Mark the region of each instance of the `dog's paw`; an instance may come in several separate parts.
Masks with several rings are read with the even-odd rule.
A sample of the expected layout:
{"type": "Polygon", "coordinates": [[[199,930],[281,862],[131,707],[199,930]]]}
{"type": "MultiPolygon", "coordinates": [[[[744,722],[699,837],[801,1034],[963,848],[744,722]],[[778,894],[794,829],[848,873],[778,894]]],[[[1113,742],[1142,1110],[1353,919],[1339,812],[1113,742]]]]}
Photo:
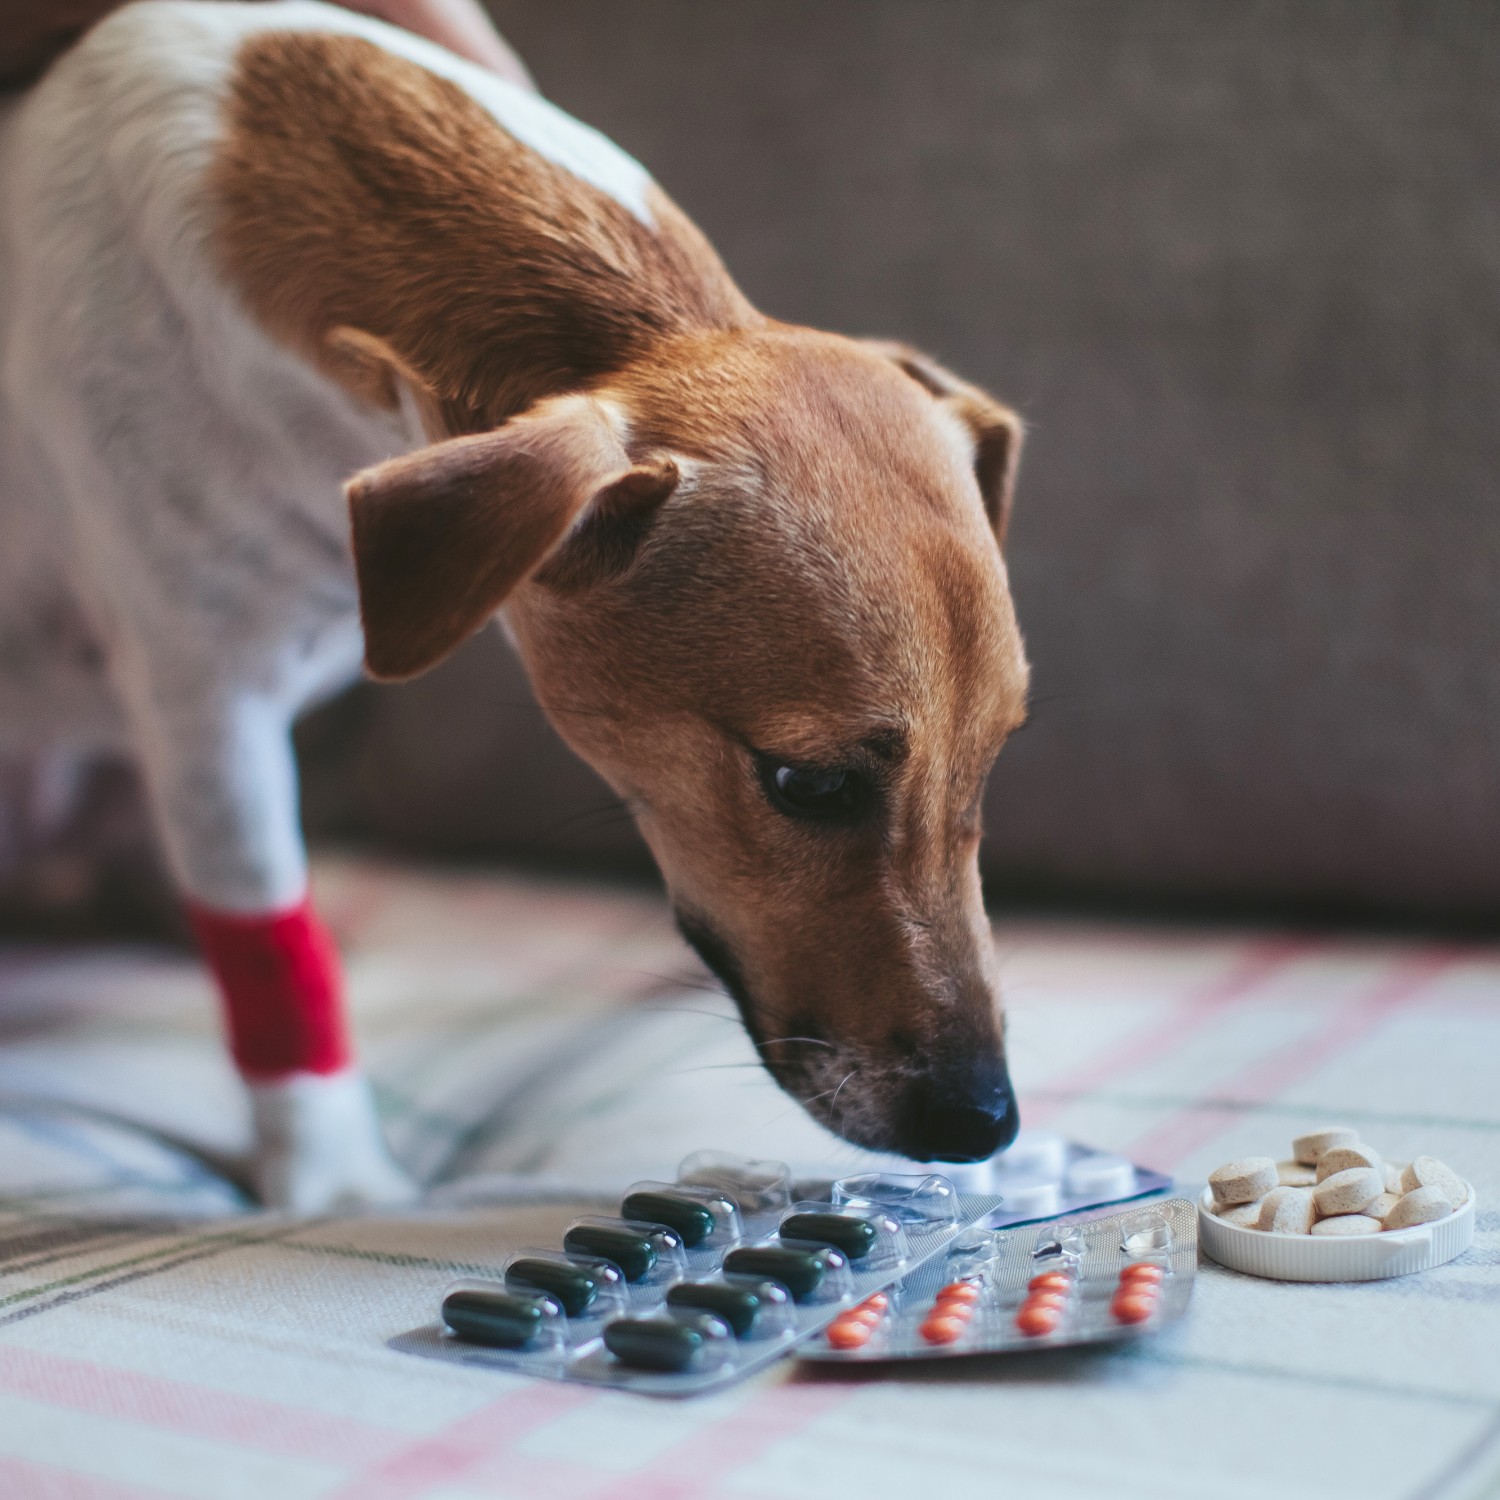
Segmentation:
{"type": "Polygon", "coordinates": [[[310,1214],[413,1202],[420,1192],[414,1181],[391,1159],[381,1134],[368,1082],[361,1072],[352,1069],[333,1075],[299,1074],[271,1083],[249,1083],[254,1133],[253,1181],[263,1206],[295,1214],[310,1214]]]}

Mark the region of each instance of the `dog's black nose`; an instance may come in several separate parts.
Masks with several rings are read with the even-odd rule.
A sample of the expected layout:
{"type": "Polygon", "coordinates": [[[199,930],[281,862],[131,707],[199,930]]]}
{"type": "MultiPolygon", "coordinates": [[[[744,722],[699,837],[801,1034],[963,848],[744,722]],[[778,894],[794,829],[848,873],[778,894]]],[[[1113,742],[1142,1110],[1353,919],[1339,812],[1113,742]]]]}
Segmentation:
{"type": "Polygon", "coordinates": [[[928,1112],[918,1137],[919,1147],[912,1154],[922,1160],[963,1162],[985,1160],[1012,1143],[1018,1130],[1018,1113],[1008,1100],[1006,1106],[1000,1113],[973,1107],[939,1107],[928,1112]]]}
{"type": "Polygon", "coordinates": [[[979,1161],[1011,1145],[1019,1130],[1019,1113],[1008,1080],[1002,1069],[999,1078],[988,1077],[980,1087],[962,1090],[943,1087],[941,1080],[920,1084],[909,1095],[898,1121],[897,1149],[918,1161],[979,1161]]]}

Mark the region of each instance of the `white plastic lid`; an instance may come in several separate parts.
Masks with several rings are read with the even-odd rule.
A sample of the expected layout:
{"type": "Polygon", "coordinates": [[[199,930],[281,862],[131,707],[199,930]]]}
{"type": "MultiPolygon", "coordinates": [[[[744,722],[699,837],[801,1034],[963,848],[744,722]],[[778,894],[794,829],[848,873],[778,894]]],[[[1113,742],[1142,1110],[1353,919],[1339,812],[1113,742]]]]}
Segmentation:
{"type": "Polygon", "coordinates": [[[1275,1233],[1237,1227],[1214,1214],[1211,1192],[1205,1188],[1198,1206],[1200,1245],[1213,1260],[1236,1271],[1272,1279],[1321,1282],[1373,1280],[1408,1274],[1445,1263],[1469,1248],[1474,1236],[1475,1195],[1471,1184],[1466,1202],[1446,1218],[1407,1229],[1345,1237],[1275,1233]]]}

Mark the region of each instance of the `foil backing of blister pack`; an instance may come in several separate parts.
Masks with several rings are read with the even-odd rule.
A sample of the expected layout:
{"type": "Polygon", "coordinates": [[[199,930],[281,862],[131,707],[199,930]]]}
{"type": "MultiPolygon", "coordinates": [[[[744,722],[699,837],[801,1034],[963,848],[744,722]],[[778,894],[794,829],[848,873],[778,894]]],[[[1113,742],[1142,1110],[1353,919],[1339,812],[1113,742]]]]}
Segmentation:
{"type": "MultiPolygon", "coordinates": [[[[833,1192],[825,1204],[783,1202],[770,1207],[742,1206],[740,1249],[773,1242],[779,1225],[790,1211],[890,1209],[899,1220],[904,1241],[900,1265],[848,1259],[842,1293],[836,1300],[785,1303],[781,1321],[768,1336],[735,1340],[724,1361],[711,1368],[668,1372],[639,1368],[621,1362],[605,1347],[604,1330],[609,1317],[580,1316],[566,1320],[567,1338],[561,1349],[498,1348],[457,1338],[439,1320],[394,1337],[388,1345],[399,1352],[472,1367],[494,1368],[538,1377],[603,1385],[657,1396],[687,1396],[727,1386],[786,1356],[839,1315],[945,1251],[955,1238],[1000,1206],[995,1195],[960,1195],[943,1183],[952,1201],[954,1218],[941,1222],[926,1220],[916,1211],[905,1212],[877,1197],[864,1201],[850,1191],[833,1192]]],[[[664,1317],[669,1283],[660,1282],[624,1285],[624,1315],[628,1319],[664,1317]]],[[[720,1278],[726,1251],[699,1251],[687,1257],[686,1278],[699,1282],[720,1278]]],[[[490,1285],[502,1287],[503,1262],[490,1285]]],[[[483,1287],[483,1277],[466,1280],[465,1287],[483,1287]]]]}
{"type": "Polygon", "coordinates": [[[1022,1352],[1133,1339],[1151,1334],[1182,1317],[1191,1300],[1197,1264],[1197,1218],[1193,1203],[1176,1197],[1096,1218],[1068,1222],[1056,1220],[997,1230],[969,1232],[893,1286],[887,1311],[858,1348],[833,1347],[826,1332],[798,1347],[798,1356],[811,1361],[847,1363],[944,1359],[980,1354],[1022,1352]],[[1073,1275],[1074,1284],[1055,1330],[1039,1336],[1022,1333],[1015,1320],[1033,1278],[1052,1271],[1073,1275]],[[1122,1323],[1111,1310],[1126,1266],[1155,1263],[1163,1272],[1153,1313],[1140,1322],[1122,1323]],[[947,1287],[968,1278],[983,1282],[961,1334],[950,1342],[932,1343],[922,1333],[947,1287]],[[1141,1227],[1153,1215],[1162,1219],[1169,1239],[1154,1249],[1141,1227]],[[983,1234],[990,1235],[994,1252],[987,1268],[974,1248],[983,1234]],[[1070,1240],[1077,1255],[1065,1255],[1061,1244],[1070,1240]]]}

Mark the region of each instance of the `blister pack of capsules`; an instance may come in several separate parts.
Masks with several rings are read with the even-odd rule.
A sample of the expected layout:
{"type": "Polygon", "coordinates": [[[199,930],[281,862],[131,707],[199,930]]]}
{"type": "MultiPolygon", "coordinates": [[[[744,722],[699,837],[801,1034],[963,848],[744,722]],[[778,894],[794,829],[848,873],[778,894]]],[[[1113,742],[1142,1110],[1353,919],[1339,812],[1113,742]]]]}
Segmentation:
{"type": "Polygon", "coordinates": [[[503,1368],[535,1376],[601,1384],[658,1395],[687,1395],[729,1384],[782,1357],[833,1320],[931,1260],[998,1205],[994,1195],[963,1196],[940,1174],[861,1174],[832,1182],[826,1197],[798,1200],[786,1165],[702,1151],[685,1158],[673,1182],[637,1182],[622,1197],[619,1216],[581,1216],[566,1230],[560,1247],[522,1250],[507,1256],[494,1277],[468,1278],[447,1289],[438,1323],[400,1336],[391,1347],[427,1357],[503,1368]]]}
{"type": "Polygon", "coordinates": [[[1197,1220],[1194,1205],[1185,1199],[1172,1199],[1093,1219],[1048,1222],[1013,1228],[976,1227],[958,1234],[942,1252],[892,1288],[884,1289],[836,1316],[797,1352],[806,1360],[867,1362],[937,1358],[1117,1341],[1151,1333],[1183,1316],[1192,1295],[1197,1259],[1197,1220]]]}

